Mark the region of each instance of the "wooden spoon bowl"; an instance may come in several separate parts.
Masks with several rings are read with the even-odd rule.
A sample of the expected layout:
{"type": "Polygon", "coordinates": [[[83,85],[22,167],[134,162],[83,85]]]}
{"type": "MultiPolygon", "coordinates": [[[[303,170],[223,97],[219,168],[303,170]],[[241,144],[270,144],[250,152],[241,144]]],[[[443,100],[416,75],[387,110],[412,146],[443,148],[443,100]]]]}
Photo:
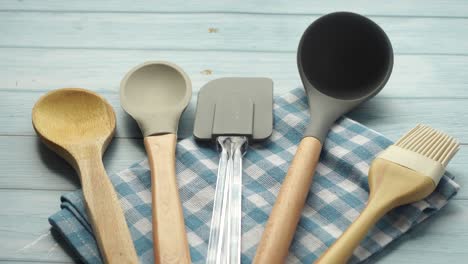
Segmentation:
{"type": "Polygon", "coordinates": [[[125,220],[123,211],[119,203],[114,189],[105,171],[102,161],[102,155],[114,135],[116,123],[113,109],[103,98],[92,92],[83,89],[73,88],[66,88],[52,91],[41,97],[33,108],[32,119],[34,128],[42,140],[48,147],[68,161],[76,170],[80,177],[88,215],[92,225],[103,258],[106,263],[138,263],[138,258],[125,220]]]}
{"type": "Polygon", "coordinates": [[[47,146],[64,158],[76,168],[76,156],[84,146],[91,146],[99,147],[102,153],[104,152],[111,140],[115,131],[116,124],[114,111],[110,105],[102,98],[98,95],[85,89],[73,88],[67,88],[52,91],[42,96],[34,106],[32,116],[34,128],[38,134],[47,146]]]}

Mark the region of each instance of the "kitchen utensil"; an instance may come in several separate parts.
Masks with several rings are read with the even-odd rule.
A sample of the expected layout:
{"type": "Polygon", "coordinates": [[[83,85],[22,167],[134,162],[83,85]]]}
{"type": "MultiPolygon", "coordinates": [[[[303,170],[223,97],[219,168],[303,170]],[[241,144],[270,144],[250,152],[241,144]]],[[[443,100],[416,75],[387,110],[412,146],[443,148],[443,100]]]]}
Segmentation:
{"type": "Polygon", "coordinates": [[[370,193],[367,205],[361,214],[339,239],[326,251],[316,263],[325,264],[333,264],[346,263],[360,242],[377,222],[382,217],[391,210],[399,206],[412,203],[423,199],[433,192],[442,177],[449,162],[459,149],[459,143],[453,138],[443,133],[424,125],[418,125],[396,142],[381,153],[377,157],[372,163],[369,172],[369,183],[370,193]]]}
{"type": "Polygon", "coordinates": [[[359,104],[375,95],[383,88],[391,73],[393,62],[393,56],[391,44],[385,33],[379,26],[369,19],[357,14],[345,12],[339,12],[326,15],[313,22],[304,33],[299,44],[297,57],[299,72],[308,97],[311,123],[307,128],[301,141],[285,178],[270,216],[256,254],[254,263],[283,263],[286,257],[308,193],[311,185],[316,165],[318,161],[323,143],[330,127],[336,119],[359,104]]]}
{"type": "Polygon", "coordinates": [[[136,120],[143,134],[145,147],[148,154],[152,183],[153,223],[154,254],[156,263],[190,263],[190,254],[185,229],[183,211],[179,196],[175,172],[175,150],[177,138],[176,134],[180,116],[190,101],[191,95],[191,83],[189,77],[176,65],[168,62],[158,61],[150,61],[137,66],[128,73],[121,82],[120,96],[121,104],[125,111],[136,120]]]}
{"type": "Polygon", "coordinates": [[[41,97],[35,105],[32,112],[32,120],[34,128],[44,143],[52,150],[69,162],[79,174],[88,215],[103,258],[106,263],[138,263],[138,259],[123,212],[114,189],[105,171],[102,161],[102,155],[114,135],[115,127],[115,115],[111,106],[101,97],[93,92],[82,89],[59,89],[50,92],[41,97]]]}
{"type": "Polygon", "coordinates": [[[263,78],[222,78],[207,83],[199,92],[194,127],[194,137],[201,141],[216,140],[221,149],[221,154],[219,164],[208,248],[207,259],[207,264],[240,263],[241,251],[241,207],[242,185],[242,157],[247,148],[248,142],[264,140],[271,135],[273,126],[273,83],[271,79],[263,78]]]}

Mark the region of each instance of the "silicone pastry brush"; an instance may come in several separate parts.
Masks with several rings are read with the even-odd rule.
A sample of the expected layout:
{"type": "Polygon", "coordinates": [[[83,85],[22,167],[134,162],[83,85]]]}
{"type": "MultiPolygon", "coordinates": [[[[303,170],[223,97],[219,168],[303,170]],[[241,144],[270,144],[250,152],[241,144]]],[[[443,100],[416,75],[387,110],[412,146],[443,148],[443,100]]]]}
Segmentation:
{"type": "Polygon", "coordinates": [[[346,263],[360,242],[381,217],[394,208],[424,199],[433,192],[443,175],[447,165],[459,148],[459,143],[453,138],[443,133],[424,125],[418,125],[396,142],[378,155],[371,165],[368,176],[370,193],[367,205],[361,214],[345,232],[321,257],[316,263],[325,264],[333,264],[346,263]]]}

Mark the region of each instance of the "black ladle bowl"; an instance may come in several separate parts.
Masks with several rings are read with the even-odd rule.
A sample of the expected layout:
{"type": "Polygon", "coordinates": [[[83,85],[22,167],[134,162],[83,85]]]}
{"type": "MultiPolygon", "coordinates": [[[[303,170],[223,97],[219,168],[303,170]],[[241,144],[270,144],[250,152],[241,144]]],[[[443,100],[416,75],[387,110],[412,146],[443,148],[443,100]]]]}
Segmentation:
{"type": "Polygon", "coordinates": [[[336,119],[353,108],[360,103],[374,96],[383,88],[390,76],[393,66],[393,51],[390,41],[384,31],[373,21],[363,16],[347,12],[338,12],[323,16],[310,25],[304,33],[299,44],[297,56],[298,67],[303,84],[308,96],[311,122],[304,136],[312,136],[323,142],[330,127],[336,119]]]}
{"type": "Polygon", "coordinates": [[[323,143],[332,124],[341,116],[362,102],[374,96],[383,88],[390,76],[393,64],[393,53],[391,43],[382,29],[370,19],[357,14],[345,12],[338,12],[323,16],[310,25],[303,35],[299,44],[297,57],[299,72],[308,97],[310,114],[310,122],[299,145],[283,183],[268,221],[254,260],[254,264],[269,263],[283,263],[286,257],[308,193],[312,182],[316,165],[318,161],[323,143]]]}

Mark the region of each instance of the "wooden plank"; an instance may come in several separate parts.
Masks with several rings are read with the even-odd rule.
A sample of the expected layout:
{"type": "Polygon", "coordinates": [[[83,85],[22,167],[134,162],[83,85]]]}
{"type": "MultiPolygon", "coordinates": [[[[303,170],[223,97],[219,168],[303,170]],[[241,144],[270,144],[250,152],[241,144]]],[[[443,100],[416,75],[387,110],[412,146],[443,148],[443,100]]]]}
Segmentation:
{"type": "Polygon", "coordinates": [[[62,249],[63,241],[58,242],[54,240],[55,234],[50,233],[50,227],[47,220],[48,216],[59,210],[59,199],[62,192],[53,191],[13,190],[0,190],[0,206],[2,209],[0,212],[0,245],[0,260],[9,262],[14,260],[25,261],[40,261],[52,263],[57,262],[70,262],[71,260],[65,248],[62,249]]]}
{"type": "MultiPolygon", "coordinates": [[[[80,187],[79,179],[72,167],[70,166],[62,159],[43,145],[37,137],[0,137],[0,165],[3,177],[0,177],[0,187],[4,189],[59,190],[74,190],[80,187]]],[[[146,157],[142,141],[138,139],[114,139],[110,145],[104,156],[104,163],[108,174],[112,174],[121,171],[136,162],[146,157]]]]}
{"type": "MultiPolygon", "coordinates": [[[[0,177],[0,187],[8,189],[56,190],[74,190],[79,187],[79,181],[73,169],[69,166],[60,158],[41,144],[36,137],[6,137],[0,137],[0,165],[3,177],[0,177]]],[[[141,139],[114,139],[104,157],[104,161],[108,174],[116,173],[126,168],[132,164],[145,158],[146,156],[141,139]]],[[[468,145],[463,145],[460,151],[449,165],[448,170],[455,177],[457,182],[463,187],[454,199],[468,199],[468,180],[466,160],[468,159],[468,145]]]]}
{"type": "MultiPolygon", "coordinates": [[[[48,235],[49,227],[47,217],[58,209],[60,192],[48,191],[34,191],[0,190],[0,204],[1,208],[0,217],[0,260],[7,261],[15,260],[22,261],[33,260],[47,262],[70,262],[70,258],[53,239],[52,235],[48,235]],[[31,201],[35,201],[35,206],[31,206],[31,201]]],[[[384,251],[384,255],[376,259],[380,262],[385,263],[441,263],[448,258],[459,264],[460,259],[468,259],[468,253],[464,247],[459,245],[465,245],[468,240],[468,228],[466,221],[468,214],[468,200],[454,200],[436,216],[428,220],[384,251]]]]}
{"type": "MultiPolygon", "coordinates": [[[[307,26],[319,16],[313,15],[293,15],[241,14],[185,14],[167,13],[163,14],[147,13],[61,13],[27,12],[3,12],[0,18],[0,30],[5,37],[0,39],[0,47],[43,47],[60,48],[135,49],[233,50],[254,51],[295,51],[300,37],[307,26]]],[[[468,18],[394,17],[372,17],[389,35],[396,53],[406,53],[468,54],[468,18]]]]}
{"type": "Polygon", "coordinates": [[[394,140],[398,139],[404,133],[419,123],[423,123],[442,130],[458,139],[463,143],[468,143],[468,129],[465,121],[468,117],[468,113],[467,102],[463,99],[423,99],[385,98],[381,99],[377,97],[365,103],[349,114],[347,116],[381,133],[394,140]]]}
{"type": "Polygon", "coordinates": [[[462,263],[462,259],[467,259],[468,253],[462,245],[465,245],[468,240],[463,226],[468,216],[468,205],[467,201],[452,201],[436,215],[421,224],[392,244],[382,252],[370,259],[369,263],[382,263],[386,264],[399,263],[431,263],[435,264],[442,263],[462,263]]]}
{"type": "MultiPolygon", "coordinates": [[[[396,139],[405,131],[422,122],[443,130],[456,137],[463,143],[468,143],[468,128],[465,121],[468,117],[467,99],[450,99],[388,98],[381,98],[377,96],[348,115],[352,118],[386,135],[391,138],[396,139]]],[[[35,102],[43,93],[39,92],[20,92],[0,91],[0,98],[6,98],[0,105],[0,124],[0,135],[35,135],[31,123],[31,109],[35,102]]],[[[140,131],[133,120],[121,109],[118,93],[101,93],[115,109],[117,117],[117,137],[123,138],[132,137],[141,137],[140,131]]],[[[182,116],[179,128],[179,136],[183,138],[190,136],[193,130],[193,121],[196,102],[195,96],[190,105],[182,116]]]]}
{"type": "MultiPolygon", "coordinates": [[[[37,100],[44,93],[40,92],[0,92],[0,98],[6,98],[0,105],[0,120],[6,120],[5,126],[0,126],[0,135],[35,135],[31,122],[31,110],[37,100]]],[[[141,133],[135,121],[128,115],[124,112],[120,105],[119,95],[115,92],[111,93],[103,93],[102,96],[106,98],[113,107],[116,113],[117,127],[116,137],[141,137],[141,133]]],[[[179,135],[182,137],[186,137],[191,135],[193,130],[193,120],[195,104],[195,99],[192,99],[190,105],[183,115],[182,115],[179,127],[179,135]]]]}
{"type": "MultiPolygon", "coordinates": [[[[279,94],[301,86],[296,64],[296,52],[280,53],[258,52],[223,52],[189,51],[145,51],[135,50],[123,51],[109,50],[29,49],[5,48],[0,51],[0,87],[16,91],[30,90],[45,91],[60,87],[84,87],[103,92],[118,91],[120,81],[128,70],[141,62],[149,60],[167,60],[177,63],[187,72],[191,79],[195,92],[207,82],[213,79],[230,76],[238,77],[247,76],[260,76],[273,78],[275,91],[279,94]]],[[[390,80],[380,94],[385,97],[452,98],[468,98],[468,80],[465,75],[468,70],[468,56],[424,55],[396,55],[393,72],[390,80]]]]}
{"type": "Polygon", "coordinates": [[[375,1],[359,0],[355,1],[335,0],[319,2],[302,0],[293,2],[285,0],[275,1],[273,5],[269,0],[245,1],[219,1],[214,0],[194,1],[173,0],[171,1],[159,1],[156,3],[149,1],[124,1],[120,0],[100,1],[86,0],[77,2],[73,1],[68,3],[60,0],[49,0],[45,1],[25,0],[20,1],[14,0],[3,0],[0,10],[63,11],[88,12],[197,12],[236,12],[259,13],[304,14],[309,14],[326,13],[341,10],[347,10],[365,14],[380,15],[399,15],[422,16],[466,16],[468,13],[468,5],[466,1],[462,0],[455,0],[433,1],[420,0],[406,1],[402,0],[396,1],[375,1]]]}

